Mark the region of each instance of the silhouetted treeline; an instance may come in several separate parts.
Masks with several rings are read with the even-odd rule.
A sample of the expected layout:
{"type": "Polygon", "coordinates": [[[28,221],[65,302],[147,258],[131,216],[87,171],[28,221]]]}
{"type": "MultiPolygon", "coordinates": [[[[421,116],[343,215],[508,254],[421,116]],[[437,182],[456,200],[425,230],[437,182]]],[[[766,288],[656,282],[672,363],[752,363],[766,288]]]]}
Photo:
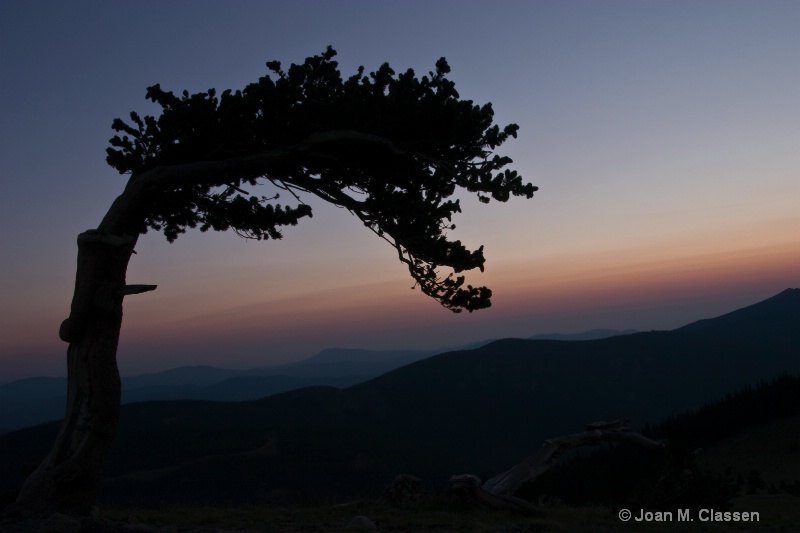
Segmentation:
{"type": "MultiPolygon", "coordinates": [[[[737,494],[767,489],[756,470],[746,476],[735,476],[730,466],[722,475],[701,469],[698,464],[703,449],[748,428],[758,427],[775,420],[800,414],[800,375],[783,374],[773,380],[745,387],[701,408],[672,417],[657,425],[644,427],[641,433],[649,437],[667,441],[666,453],[662,454],[627,443],[599,448],[589,452],[578,452],[573,457],[521,489],[517,494],[530,500],[554,500],[569,504],[603,504],[667,509],[672,508],[726,508],[737,494]]],[[[800,480],[783,481],[778,489],[798,496],[800,480]]],[[[800,452],[800,441],[796,445],[800,452]]]]}
{"type": "Polygon", "coordinates": [[[687,432],[694,440],[698,446],[706,447],[749,427],[762,425],[773,420],[800,414],[800,375],[783,374],[770,381],[763,381],[755,386],[747,386],[734,393],[729,393],[722,399],[710,403],[695,411],[690,411],[670,418],[654,427],[644,426],[642,434],[664,438],[676,432],[687,432]]]}

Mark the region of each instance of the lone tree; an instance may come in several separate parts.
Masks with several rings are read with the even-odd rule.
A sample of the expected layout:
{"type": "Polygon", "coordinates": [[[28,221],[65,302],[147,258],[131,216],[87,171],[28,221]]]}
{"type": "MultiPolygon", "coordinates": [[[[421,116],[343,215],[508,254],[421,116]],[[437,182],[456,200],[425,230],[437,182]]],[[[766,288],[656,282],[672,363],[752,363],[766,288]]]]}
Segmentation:
{"type": "Polygon", "coordinates": [[[61,512],[86,515],[94,504],[114,438],[120,410],[120,382],[116,359],[124,296],[154,290],[154,285],[126,285],[126,270],[139,236],[151,229],[160,230],[171,243],[188,228],[233,230],[240,236],[256,240],[281,238],[281,228],[313,214],[302,198],[312,195],[350,211],[368,228],[393,246],[420,290],[454,312],[490,307],[491,290],[466,284],[460,272],[484,267],[482,247],[474,251],[447,236],[453,214],[460,211],[459,201],[450,199],[459,187],[476,194],[481,202],[506,201],[513,195],[531,198],[537,188],[523,182],[517,172],[505,168],[512,160],[492,153],[519,129],[515,123],[502,128],[493,124],[493,107],[462,99],[446,75],[451,71],[444,57],[436,62],[435,71],[418,79],[412,69],[398,75],[387,63],[367,75],[362,67],[348,79],[342,78],[330,49],[284,71],[279,62],[266,63],[270,73],[242,90],[175,95],[156,85],[147,88],[146,97],[162,107],[159,117],[130,114],[130,122],[115,119],[106,161],[119,172],[130,176],[122,193],[114,201],[97,228],[78,235],[78,259],[75,288],[70,313],[58,332],[68,347],[68,397],[65,417],[53,448],[23,486],[8,514],[61,512]],[[290,199],[292,205],[278,204],[278,194],[254,195],[259,184],[270,184],[290,199]]]}

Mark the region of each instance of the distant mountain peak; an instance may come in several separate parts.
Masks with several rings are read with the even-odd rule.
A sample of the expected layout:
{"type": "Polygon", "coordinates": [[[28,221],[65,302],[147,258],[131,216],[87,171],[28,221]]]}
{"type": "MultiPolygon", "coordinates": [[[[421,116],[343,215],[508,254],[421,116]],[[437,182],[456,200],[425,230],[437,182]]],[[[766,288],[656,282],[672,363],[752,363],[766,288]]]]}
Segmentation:
{"type": "Polygon", "coordinates": [[[609,329],[594,329],[583,332],[571,334],[552,333],[546,334],[539,334],[527,338],[531,340],[559,340],[570,341],[597,340],[622,335],[637,333],[639,331],[632,329],[621,330],[609,329]]]}
{"type": "Polygon", "coordinates": [[[736,325],[746,323],[751,331],[756,326],[763,328],[779,328],[787,324],[800,324],[800,288],[787,288],[779,293],[762,301],[739,309],[714,318],[700,320],[686,325],[674,331],[691,332],[714,328],[732,328],[732,333],[745,334],[745,331],[735,331],[736,325]]]}
{"type": "Polygon", "coordinates": [[[295,366],[315,363],[367,362],[372,363],[383,361],[388,361],[402,359],[416,360],[436,353],[431,350],[372,350],[357,348],[325,348],[313,357],[291,364],[295,366]]]}

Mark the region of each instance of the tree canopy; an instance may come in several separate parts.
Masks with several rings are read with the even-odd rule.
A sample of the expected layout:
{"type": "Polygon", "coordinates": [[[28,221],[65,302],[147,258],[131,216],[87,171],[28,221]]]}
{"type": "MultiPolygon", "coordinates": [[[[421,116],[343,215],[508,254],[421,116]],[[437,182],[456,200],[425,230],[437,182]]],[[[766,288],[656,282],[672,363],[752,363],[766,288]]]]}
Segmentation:
{"type": "Polygon", "coordinates": [[[313,214],[303,199],[311,195],[348,210],[372,231],[391,244],[421,290],[455,312],[485,308],[491,304],[489,288],[466,285],[462,271],[484,267],[483,246],[474,251],[447,237],[460,206],[454,195],[461,188],[476,194],[482,202],[506,201],[512,196],[532,197],[536,189],[507,167],[512,161],[493,152],[519,129],[514,123],[503,128],[493,124],[493,107],[462,100],[447,76],[450,69],[444,58],[436,62],[435,71],[418,78],[411,69],[399,75],[386,64],[366,75],[363,68],[343,80],[330,49],[284,71],[279,62],[268,62],[268,74],[241,90],[176,95],[154,84],[145,95],[162,109],[158,117],[130,114],[129,122],[116,118],[106,161],[121,173],[130,175],[122,193],[112,203],[98,227],[81,233],[77,238],[78,256],[75,287],[69,316],[60,324],[59,337],[70,345],[67,351],[68,386],[66,414],[53,447],[22,485],[15,503],[3,510],[4,516],[57,511],[87,515],[94,505],[112,447],[120,411],[121,385],[116,359],[125,297],[156,289],[155,285],[127,284],[127,268],[140,235],[153,228],[172,242],[189,228],[222,231],[231,229],[244,237],[260,240],[281,238],[281,229],[313,214]],[[288,196],[290,205],[278,203],[281,195],[288,196]],[[266,197],[261,185],[270,185],[266,197]]]}
{"type": "Polygon", "coordinates": [[[462,271],[484,267],[483,246],[473,251],[446,234],[455,227],[451,217],[460,210],[459,200],[451,198],[459,187],[476,194],[481,202],[506,201],[512,196],[531,198],[537,189],[508,167],[512,159],[495,154],[493,150],[518,133],[516,123],[501,128],[493,123],[493,106],[460,99],[444,57],[435,62],[435,71],[418,78],[412,69],[398,74],[386,63],[367,75],[363,67],[344,80],[331,47],[324,52],[283,70],[280,61],[267,62],[268,74],[243,89],[177,95],[156,85],[147,88],[146,97],[162,108],[158,117],[130,113],[130,121],[113,120],[114,135],[107,150],[107,162],[122,174],[131,174],[126,190],[111,209],[98,230],[139,235],[150,229],[160,230],[171,243],[188,228],[231,230],[252,239],[281,238],[281,226],[294,225],[313,211],[302,199],[305,192],[348,210],[393,247],[422,291],[454,312],[490,307],[491,290],[466,284],[462,271]],[[291,206],[279,203],[280,194],[262,197],[252,193],[259,183],[270,183],[290,198],[291,206]]]}

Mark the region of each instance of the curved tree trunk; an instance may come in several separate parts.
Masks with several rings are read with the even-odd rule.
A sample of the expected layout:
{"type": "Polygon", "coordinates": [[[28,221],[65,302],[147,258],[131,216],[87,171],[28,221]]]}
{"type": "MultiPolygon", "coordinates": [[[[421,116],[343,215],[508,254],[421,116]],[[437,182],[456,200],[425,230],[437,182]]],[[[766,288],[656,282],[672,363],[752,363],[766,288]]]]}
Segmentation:
{"type": "Polygon", "coordinates": [[[42,514],[54,512],[82,515],[88,515],[95,503],[112,445],[119,417],[121,385],[116,360],[116,354],[122,318],[122,303],[125,295],[152,290],[153,286],[126,286],[125,281],[127,267],[136,239],[103,235],[94,229],[78,236],[78,260],[75,289],[70,315],[62,324],[59,335],[68,344],[68,386],[66,414],[53,448],[22,486],[17,500],[5,514],[42,514]]]}

